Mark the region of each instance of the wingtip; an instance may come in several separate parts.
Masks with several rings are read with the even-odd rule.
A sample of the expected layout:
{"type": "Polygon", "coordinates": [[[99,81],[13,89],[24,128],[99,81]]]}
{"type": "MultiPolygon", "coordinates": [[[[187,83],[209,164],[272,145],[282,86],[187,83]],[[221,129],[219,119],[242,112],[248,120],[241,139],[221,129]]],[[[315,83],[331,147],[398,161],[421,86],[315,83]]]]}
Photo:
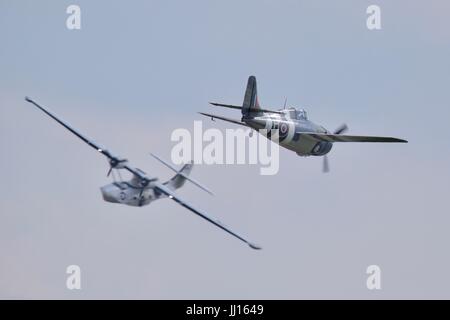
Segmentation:
{"type": "Polygon", "coordinates": [[[262,247],[253,243],[246,243],[248,244],[250,248],[257,250],[261,250],[262,248],[262,247]]]}
{"type": "Polygon", "coordinates": [[[27,96],[25,96],[25,101],[30,102],[32,102],[31,98],[30,98],[27,96]]]}

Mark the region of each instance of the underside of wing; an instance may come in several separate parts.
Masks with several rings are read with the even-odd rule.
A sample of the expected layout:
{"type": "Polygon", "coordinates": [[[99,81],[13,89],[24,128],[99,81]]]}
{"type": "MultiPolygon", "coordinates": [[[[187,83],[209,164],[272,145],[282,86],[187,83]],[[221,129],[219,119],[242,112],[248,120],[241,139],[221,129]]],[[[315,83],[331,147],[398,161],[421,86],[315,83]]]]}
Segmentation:
{"type": "Polygon", "coordinates": [[[306,132],[299,132],[300,137],[306,136],[310,137],[316,140],[330,142],[371,142],[394,143],[407,143],[408,141],[402,139],[391,137],[367,136],[346,135],[334,134],[309,133],[306,132]]]}
{"type": "Polygon", "coordinates": [[[240,125],[247,126],[247,124],[238,120],[221,116],[219,116],[211,114],[200,112],[198,113],[201,114],[205,116],[210,117],[212,119],[218,119],[229,122],[240,125]]]}
{"type": "Polygon", "coordinates": [[[220,228],[226,232],[230,234],[249,245],[253,249],[261,249],[260,247],[250,242],[233,231],[224,225],[220,222],[210,217],[206,214],[198,210],[183,200],[171,190],[165,186],[161,184],[156,184],[155,187],[157,190],[166,195],[173,200],[182,206],[196,214],[204,219],[220,228]]]}

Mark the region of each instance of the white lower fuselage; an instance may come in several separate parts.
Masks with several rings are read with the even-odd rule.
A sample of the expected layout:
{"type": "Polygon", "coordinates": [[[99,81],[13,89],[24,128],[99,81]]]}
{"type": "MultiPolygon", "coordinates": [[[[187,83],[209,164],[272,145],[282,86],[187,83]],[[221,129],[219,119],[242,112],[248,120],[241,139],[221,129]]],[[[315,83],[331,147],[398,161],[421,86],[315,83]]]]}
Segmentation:
{"type": "Polygon", "coordinates": [[[127,205],[132,206],[143,206],[147,205],[153,201],[162,198],[167,197],[163,194],[155,193],[155,190],[149,184],[142,192],[142,189],[134,186],[128,182],[115,182],[104,186],[100,188],[104,200],[108,202],[114,203],[118,203],[127,205]]]}
{"type": "Polygon", "coordinates": [[[323,133],[329,132],[326,129],[308,120],[292,120],[284,115],[274,114],[269,115],[265,114],[264,115],[246,119],[242,119],[247,125],[256,130],[268,138],[279,144],[279,145],[295,152],[301,156],[321,156],[326,154],[332,149],[332,143],[329,142],[319,141],[307,136],[302,136],[298,133],[306,132],[323,133]]]}

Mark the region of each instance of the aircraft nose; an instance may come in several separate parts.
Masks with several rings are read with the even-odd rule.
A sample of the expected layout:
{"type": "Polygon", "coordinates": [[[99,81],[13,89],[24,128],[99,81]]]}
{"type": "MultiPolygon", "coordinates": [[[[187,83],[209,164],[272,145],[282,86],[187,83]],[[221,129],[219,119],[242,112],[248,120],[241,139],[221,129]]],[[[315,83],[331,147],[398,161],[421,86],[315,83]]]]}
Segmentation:
{"type": "Polygon", "coordinates": [[[109,202],[117,203],[119,202],[117,198],[112,191],[110,187],[111,186],[104,186],[100,188],[104,201],[109,202]]]}

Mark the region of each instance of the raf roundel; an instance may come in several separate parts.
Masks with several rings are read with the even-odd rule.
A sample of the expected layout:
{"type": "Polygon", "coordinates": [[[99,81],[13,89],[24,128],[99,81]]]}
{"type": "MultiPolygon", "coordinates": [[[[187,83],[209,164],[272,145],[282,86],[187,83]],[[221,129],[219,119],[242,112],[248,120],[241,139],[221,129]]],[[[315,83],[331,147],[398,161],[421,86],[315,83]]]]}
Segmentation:
{"type": "Polygon", "coordinates": [[[289,130],[289,126],[288,124],[283,122],[282,124],[281,122],[279,129],[280,127],[279,132],[280,130],[280,136],[286,136],[289,130]]]}

